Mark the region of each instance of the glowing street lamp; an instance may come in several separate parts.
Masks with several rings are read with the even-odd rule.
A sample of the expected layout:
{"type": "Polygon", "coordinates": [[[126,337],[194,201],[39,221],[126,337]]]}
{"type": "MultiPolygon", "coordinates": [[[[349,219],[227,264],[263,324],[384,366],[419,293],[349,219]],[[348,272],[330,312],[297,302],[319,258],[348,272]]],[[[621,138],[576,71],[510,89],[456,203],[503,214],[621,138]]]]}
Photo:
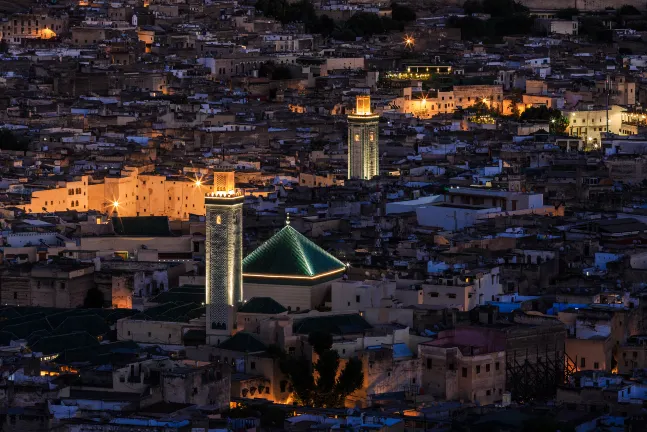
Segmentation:
{"type": "Polygon", "coordinates": [[[406,48],[412,48],[415,44],[415,40],[413,37],[409,36],[405,36],[404,43],[406,48]]]}
{"type": "Polygon", "coordinates": [[[115,209],[119,207],[120,203],[118,201],[114,201],[113,200],[112,205],[115,209]]]}

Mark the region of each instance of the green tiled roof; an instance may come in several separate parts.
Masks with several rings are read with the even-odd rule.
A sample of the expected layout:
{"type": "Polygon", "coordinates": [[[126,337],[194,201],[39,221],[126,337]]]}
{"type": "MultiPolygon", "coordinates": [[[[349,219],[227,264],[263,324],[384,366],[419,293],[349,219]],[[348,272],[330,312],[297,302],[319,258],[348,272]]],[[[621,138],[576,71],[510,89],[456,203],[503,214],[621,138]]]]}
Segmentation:
{"type": "Polygon", "coordinates": [[[288,311],[285,307],[270,297],[253,297],[248,301],[240,308],[239,312],[245,313],[266,314],[278,314],[288,311]]]}
{"type": "Polygon", "coordinates": [[[200,305],[205,301],[205,285],[184,285],[179,287],[173,288],[168,291],[164,291],[148,301],[151,303],[163,304],[168,302],[183,303],[194,303],[200,305]]]}
{"type": "Polygon", "coordinates": [[[315,331],[319,331],[336,335],[357,334],[362,333],[366,330],[373,328],[363,317],[358,314],[345,314],[343,315],[333,315],[309,317],[294,322],[293,327],[294,334],[309,334],[315,331]]]}
{"type": "Polygon", "coordinates": [[[265,351],[267,348],[264,344],[253,335],[246,332],[239,332],[234,335],[219,345],[218,348],[238,352],[248,353],[265,351]]]}
{"type": "Polygon", "coordinates": [[[86,332],[77,332],[63,335],[47,336],[41,338],[29,348],[34,352],[41,352],[45,355],[63,353],[66,349],[70,349],[84,347],[90,350],[94,350],[100,345],[96,338],[93,337],[86,332]]]}
{"type": "Polygon", "coordinates": [[[168,216],[139,216],[137,217],[116,217],[111,219],[115,234],[122,236],[172,236],[169,226],[168,216]]]}
{"type": "Polygon", "coordinates": [[[243,260],[243,272],[246,281],[276,283],[296,283],[305,285],[314,284],[339,277],[345,266],[342,262],[324,250],[300,233],[290,225],[286,225],[284,228],[255,250],[243,260]],[[291,282],[290,277],[294,278],[291,282]]]}

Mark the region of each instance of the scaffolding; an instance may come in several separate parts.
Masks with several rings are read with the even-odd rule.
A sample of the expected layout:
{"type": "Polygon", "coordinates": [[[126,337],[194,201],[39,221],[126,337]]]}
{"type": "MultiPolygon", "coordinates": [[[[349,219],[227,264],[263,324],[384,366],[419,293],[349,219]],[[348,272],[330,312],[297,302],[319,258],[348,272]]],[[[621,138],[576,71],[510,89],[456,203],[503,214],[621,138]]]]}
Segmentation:
{"type": "Polygon", "coordinates": [[[553,350],[549,350],[547,345],[544,353],[537,346],[533,354],[526,349],[525,355],[516,350],[506,355],[506,388],[511,394],[513,401],[526,402],[533,400],[552,399],[556,394],[557,387],[568,384],[571,376],[578,370],[577,365],[564,351],[559,351],[556,345],[553,350]]]}

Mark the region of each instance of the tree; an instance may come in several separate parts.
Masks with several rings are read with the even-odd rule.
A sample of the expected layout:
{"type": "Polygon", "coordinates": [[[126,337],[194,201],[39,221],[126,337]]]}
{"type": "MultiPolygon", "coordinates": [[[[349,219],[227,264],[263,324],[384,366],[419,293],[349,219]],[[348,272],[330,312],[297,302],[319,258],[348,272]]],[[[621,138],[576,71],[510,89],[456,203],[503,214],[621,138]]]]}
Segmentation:
{"type": "Polygon", "coordinates": [[[24,138],[19,139],[11,130],[7,129],[0,129],[0,149],[5,150],[22,151],[26,151],[28,148],[28,140],[24,138]]]}
{"type": "Polygon", "coordinates": [[[291,70],[287,67],[282,65],[276,65],[273,61],[269,61],[262,64],[259,70],[259,77],[263,77],[268,78],[272,80],[280,80],[291,79],[293,78],[291,70]]]}
{"type": "Polygon", "coordinates": [[[94,286],[87,291],[84,301],[83,308],[104,308],[104,293],[94,286]]]}
{"type": "Polygon", "coordinates": [[[552,133],[559,134],[565,133],[569,123],[567,118],[563,116],[560,110],[553,108],[549,108],[543,105],[539,107],[532,107],[527,109],[521,114],[520,119],[530,121],[537,120],[550,122],[549,126],[552,133]]]}
{"type": "Polygon", "coordinates": [[[408,22],[416,20],[416,14],[414,10],[407,6],[399,4],[395,2],[391,4],[392,12],[392,19],[396,21],[408,22]]]}
{"type": "Polygon", "coordinates": [[[308,340],[317,356],[317,360],[311,365],[307,357],[303,355],[296,357],[282,355],[281,370],[287,377],[292,386],[295,400],[300,405],[322,408],[343,408],[346,397],[361,387],[364,379],[361,361],[356,358],[349,359],[343,369],[339,372],[340,362],[339,354],[332,348],[332,335],[321,332],[314,332],[309,335],[308,340]]]}
{"type": "Polygon", "coordinates": [[[483,13],[483,7],[482,3],[478,0],[468,0],[463,4],[463,8],[464,12],[468,15],[471,15],[475,13],[483,13]]]}
{"type": "Polygon", "coordinates": [[[310,334],[308,338],[308,343],[312,346],[315,353],[321,355],[332,347],[333,341],[332,335],[329,333],[319,331],[315,331],[310,334]]]}
{"type": "Polygon", "coordinates": [[[635,7],[631,5],[625,4],[618,9],[618,14],[621,15],[641,15],[640,11],[635,7]]]}
{"type": "Polygon", "coordinates": [[[556,12],[556,16],[558,19],[567,20],[573,20],[571,19],[579,14],[579,10],[577,8],[573,7],[567,7],[569,8],[560,9],[556,12]]]}

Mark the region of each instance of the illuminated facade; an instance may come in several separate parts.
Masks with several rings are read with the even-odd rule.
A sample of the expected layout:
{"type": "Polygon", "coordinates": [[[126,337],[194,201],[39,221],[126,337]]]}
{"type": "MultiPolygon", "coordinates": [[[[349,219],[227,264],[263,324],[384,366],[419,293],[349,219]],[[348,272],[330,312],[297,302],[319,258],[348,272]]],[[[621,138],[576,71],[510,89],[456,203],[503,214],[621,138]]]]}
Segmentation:
{"type": "Polygon", "coordinates": [[[59,187],[51,189],[32,190],[30,203],[17,206],[28,213],[57,212],[72,210],[83,212],[91,210],[115,214],[123,217],[146,216],[166,216],[174,220],[187,220],[191,214],[202,215],[206,214],[204,197],[215,190],[211,182],[205,182],[210,177],[210,173],[198,174],[192,173],[184,177],[168,178],[164,175],[150,174],[154,166],[138,167],[125,166],[121,177],[106,177],[103,181],[91,182],[89,176],[81,176],[75,181],[58,183],[59,187]]]}
{"type": "Polygon", "coordinates": [[[6,21],[0,22],[0,40],[4,40],[9,43],[19,43],[24,38],[30,38],[50,39],[63,32],[67,31],[67,26],[68,22],[66,17],[64,18],[51,17],[46,15],[32,14],[16,14],[6,21]]]}
{"type": "Polygon", "coordinates": [[[379,128],[379,115],[372,113],[370,103],[370,96],[357,96],[356,101],[356,108],[354,112],[348,116],[348,178],[369,179],[379,175],[379,146],[378,142],[379,128]]]}
{"type": "Polygon", "coordinates": [[[234,333],[235,308],[242,302],[242,225],[244,196],[240,190],[234,188],[234,172],[214,173],[214,192],[207,194],[205,198],[206,212],[206,328],[208,343],[217,344],[234,333]]]}

